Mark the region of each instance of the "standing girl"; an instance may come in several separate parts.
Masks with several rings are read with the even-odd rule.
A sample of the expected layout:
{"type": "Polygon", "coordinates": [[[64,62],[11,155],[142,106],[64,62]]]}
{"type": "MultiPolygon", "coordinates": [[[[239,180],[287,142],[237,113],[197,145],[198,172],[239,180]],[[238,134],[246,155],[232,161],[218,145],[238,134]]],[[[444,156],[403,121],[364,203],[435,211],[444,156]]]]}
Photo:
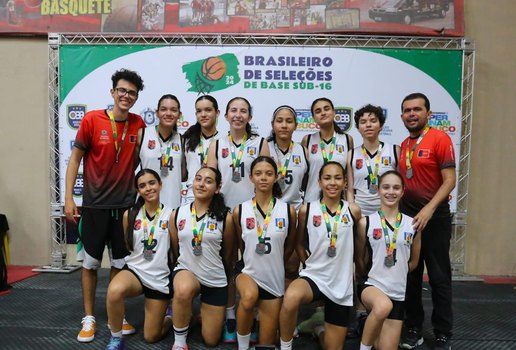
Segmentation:
{"type": "Polygon", "coordinates": [[[379,194],[381,202],[380,210],[361,219],[358,224],[357,247],[357,270],[364,274],[365,283],[358,286],[360,300],[369,312],[362,336],[360,350],[368,350],[373,346],[378,349],[398,349],[404,315],[404,302],[407,279],[407,273],[417,266],[420,252],[421,236],[415,232],[412,226],[412,218],[399,212],[399,203],[404,193],[404,183],[400,174],[395,171],[388,171],[379,178],[379,194]]]}
{"type": "Polygon", "coordinates": [[[186,168],[187,172],[187,193],[184,199],[184,204],[189,204],[194,200],[193,189],[193,184],[196,173],[202,167],[207,165],[208,157],[208,151],[210,143],[215,139],[218,133],[216,127],[218,117],[220,113],[217,100],[213,97],[209,95],[199,96],[195,103],[195,111],[197,122],[188,129],[183,135],[186,168]]]}
{"type": "Polygon", "coordinates": [[[282,195],[279,186],[276,182],[278,170],[275,162],[271,157],[261,156],[252,162],[250,169],[250,178],[255,188],[255,197],[241,204],[234,209],[233,214],[236,231],[240,238],[240,247],[243,254],[243,260],[244,266],[241,274],[236,277],[236,284],[240,298],[237,316],[237,333],[239,350],[247,350],[249,347],[253,323],[254,307],[257,305],[260,319],[259,338],[259,344],[275,344],[279,320],[279,313],[284,292],[284,263],[293,251],[295,242],[296,213],[294,207],[277,198],[282,195]]]}
{"type": "Polygon", "coordinates": [[[319,132],[307,135],[302,139],[302,145],[306,147],[308,151],[308,160],[310,163],[307,186],[303,202],[307,203],[318,200],[319,196],[319,188],[317,178],[319,171],[323,165],[330,161],[334,161],[342,164],[346,164],[348,150],[353,148],[353,140],[351,136],[343,132],[335,122],[335,109],[332,101],[327,98],[319,98],[313,101],[311,108],[312,115],[319,128],[319,132]]]}
{"type": "Polygon", "coordinates": [[[169,222],[171,215],[172,209],[160,203],[160,193],[162,185],[159,175],[151,169],[143,169],[136,174],[135,181],[139,197],[137,203],[124,213],[123,222],[126,242],[130,255],[125,258],[126,265],[110,282],[107,294],[107,303],[108,323],[110,327],[112,337],[105,350],[122,350],[127,348],[122,337],[122,325],[124,313],[124,299],[144,294],[145,302],[144,340],[150,343],[160,340],[171,327],[170,320],[165,318],[166,309],[169,301],[172,296],[170,263],[169,259],[170,241],[169,222]]]}
{"type": "Polygon", "coordinates": [[[379,140],[379,135],[385,122],[385,118],[382,108],[368,104],[357,111],[354,116],[355,124],[363,139],[363,144],[349,151],[348,155],[347,170],[347,180],[349,185],[347,192],[347,200],[351,203],[356,202],[360,207],[364,216],[369,215],[377,211],[380,206],[380,197],[378,193],[379,182],[379,176],[390,170],[396,170],[398,163],[400,148],[399,146],[383,142],[379,140]]]}
{"type": "Polygon", "coordinates": [[[161,196],[163,203],[172,208],[177,208],[181,202],[181,183],[184,172],[182,158],[182,143],[181,136],[177,131],[177,123],[181,115],[180,104],[178,99],[173,95],[168,94],[163,96],[159,99],[156,114],[159,120],[159,124],[154,128],[142,129],[142,140],[140,152],[141,167],[146,168],[153,169],[161,175],[163,186],[161,196]]]}
{"type": "Polygon", "coordinates": [[[209,167],[203,167],[196,172],[193,183],[194,201],[177,209],[173,215],[173,224],[171,228],[174,256],[177,256],[177,265],[174,271],[174,282],[173,319],[175,338],[172,350],[187,349],[186,341],[192,310],[192,299],[201,294],[201,304],[202,336],[205,344],[209,346],[216,346],[219,342],[224,322],[228,280],[234,254],[234,230],[232,217],[224,203],[224,197],[220,194],[221,180],[221,174],[217,169],[209,167]]]}
{"type": "Polygon", "coordinates": [[[360,208],[354,204],[349,204],[343,199],[345,183],[345,174],[343,166],[339,163],[330,161],[322,166],[319,173],[319,184],[321,191],[320,199],[303,205],[300,209],[297,232],[298,242],[296,250],[304,266],[300,273],[300,277],[291,283],[285,294],[280,316],[281,350],[292,349],[293,335],[300,305],[323,299],[325,308],[324,327],[316,327],[325,350],[342,349],[345,340],[350,312],[353,304],[353,277],[354,225],[361,216],[360,208]]]}

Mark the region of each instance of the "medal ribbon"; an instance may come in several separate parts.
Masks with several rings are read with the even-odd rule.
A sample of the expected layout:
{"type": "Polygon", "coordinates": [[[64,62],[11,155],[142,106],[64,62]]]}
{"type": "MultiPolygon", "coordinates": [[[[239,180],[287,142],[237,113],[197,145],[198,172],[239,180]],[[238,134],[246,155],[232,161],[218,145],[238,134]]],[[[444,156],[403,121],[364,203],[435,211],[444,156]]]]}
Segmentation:
{"type": "Polygon", "coordinates": [[[325,204],[321,202],[321,208],[328,233],[329,236],[330,234],[330,247],[335,248],[336,244],[337,237],[337,233],[338,225],[340,220],[340,216],[342,208],[342,203],[341,201],[334,217],[334,219],[333,230],[330,224],[330,219],[328,214],[326,205],[325,204]]]}
{"type": "Polygon", "coordinates": [[[200,246],[202,242],[203,234],[205,227],[207,219],[207,215],[205,213],[205,216],[203,220],[199,229],[198,231],[197,226],[197,215],[196,211],[195,206],[196,205],[192,204],[191,208],[192,230],[194,238],[194,241],[196,246],[200,246]]]}
{"type": "Polygon", "coordinates": [[[410,151],[409,152],[410,138],[407,140],[406,157],[406,166],[407,170],[411,169],[411,161],[414,153],[416,149],[421,142],[423,138],[426,134],[430,128],[427,124],[422,133],[419,137],[414,145],[410,151]]]}
{"type": "Polygon", "coordinates": [[[156,131],[158,140],[160,144],[161,162],[161,168],[167,168],[169,163],[171,147],[172,143],[172,136],[171,136],[169,141],[165,152],[164,151],[163,143],[162,142],[161,137],[158,130],[158,126],[156,126],[156,131]]]}
{"type": "Polygon", "coordinates": [[[266,233],[270,220],[272,211],[275,201],[274,196],[270,201],[267,208],[266,217],[265,216],[263,227],[260,226],[258,218],[259,213],[257,209],[257,205],[256,200],[257,199],[253,198],[253,209],[255,216],[257,232],[258,232],[258,239],[259,243],[264,243],[265,241],[265,237],[266,233]]]}
{"type": "Polygon", "coordinates": [[[392,256],[395,249],[396,249],[396,245],[399,226],[400,226],[402,216],[400,211],[398,213],[396,218],[396,222],[393,231],[392,242],[389,236],[388,229],[386,222],[386,219],[383,212],[382,211],[378,211],[381,221],[381,225],[383,230],[386,247],[386,253],[388,256],[392,256]]]}
{"type": "Polygon", "coordinates": [[[336,138],[337,137],[333,136],[330,145],[330,149],[329,154],[327,157],[326,150],[326,145],[325,141],[321,138],[320,142],[321,152],[323,157],[324,163],[325,164],[329,161],[333,160],[332,159],[335,148],[336,138]]]}
{"type": "Polygon", "coordinates": [[[147,247],[150,247],[152,243],[155,230],[157,222],[161,212],[161,207],[158,207],[151,225],[150,233],[149,235],[147,220],[147,216],[145,206],[142,207],[143,224],[144,240],[147,241],[147,247]]]}
{"type": "Polygon", "coordinates": [[[379,142],[379,144],[376,156],[375,162],[375,166],[374,171],[372,170],[369,157],[366,149],[363,144],[362,147],[362,153],[365,161],[369,176],[370,182],[372,185],[376,185],[378,181],[378,174],[381,156],[381,154],[383,146],[382,142],[379,142]]]}
{"type": "Polygon", "coordinates": [[[235,156],[235,150],[232,137],[229,133],[228,137],[231,149],[232,160],[233,168],[234,173],[239,173],[238,168],[240,166],[241,160],[245,146],[245,142],[247,141],[247,133],[241,141],[241,143],[239,147],[238,156],[235,156]]]}
{"type": "MultiPolygon", "coordinates": [[[[208,148],[207,146],[205,151],[204,148],[204,142],[208,140],[207,139],[201,132],[201,135],[199,143],[199,151],[201,158],[201,166],[205,166],[207,165],[208,157],[208,148]]],[[[207,138],[211,138],[218,134],[218,131],[214,131],[216,132],[212,135],[207,138]]]]}
{"type": "Polygon", "coordinates": [[[276,143],[274,143],[275,149],[278,159],[278,174],[281,178],[285,178],[289,162],[291,157],[294,144],[293,140],[292,142],[291,140],[289,147],[288,152],[285,157],[284,163],[283,165],[279,164],[280,160],[280,154],[282,154],[281,150],[279,148],[276,143]]]}
{"type": "Polygon", "coordinates": [[[121,139],[120,145],[118,145],[118,135],[117,130],[116,123],[112,110],[107,113],[111,122],[112,129],[115,148],[116,156],[115,160],[117,164],[118,162],[119,154],[120,154],[126,135],[128,128],[128,120],[125,121],[125,123],[123,133],[121,139]]]}

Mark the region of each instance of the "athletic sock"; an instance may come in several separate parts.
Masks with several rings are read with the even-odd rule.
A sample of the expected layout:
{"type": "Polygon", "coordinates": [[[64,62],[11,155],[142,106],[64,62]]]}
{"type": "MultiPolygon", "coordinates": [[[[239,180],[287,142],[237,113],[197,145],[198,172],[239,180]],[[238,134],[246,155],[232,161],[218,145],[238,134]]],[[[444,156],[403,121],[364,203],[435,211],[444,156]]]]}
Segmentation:
{"type": "Polygon", "coordinates": [[[176,328],[175,326],[173,327],[174,331],[174,345],[177,347],[184,348],[186,344],[187,335],[188,335],[189,326],[187,326],[183,328],[176,328]]]}
{"type": "Polygon", "coordinates": [[[283,341],[281,338],[280,341],[280,350],[292,350],[292,344],[293,340],[292,339],[289,341],[283,341]]]}
{"type": "Polygon", "coordinates": [[[121,330],[117,332],[112,332],[111,330],[111,335],[112,337],[121,338],[122,336],[122,330],[121,330]]]}
{"type": "Polygon", "coordinates": [[[372,349],[372,345],[365,345],[362,343],[360,343],[360,350],[370,350],[372,349]]]}
{"type": "Polygon", "coordinates": [[[226,308],[226,319],[234,319],[236,318],[235,309],[235,305],[226,308]]]}
{"type": "Polygon", "coordinates": [[[250,333],[246,335],[240,335],[237,331],[238,349],[239,350],[247,350],[249,349],[251,333],[250,333]]]}

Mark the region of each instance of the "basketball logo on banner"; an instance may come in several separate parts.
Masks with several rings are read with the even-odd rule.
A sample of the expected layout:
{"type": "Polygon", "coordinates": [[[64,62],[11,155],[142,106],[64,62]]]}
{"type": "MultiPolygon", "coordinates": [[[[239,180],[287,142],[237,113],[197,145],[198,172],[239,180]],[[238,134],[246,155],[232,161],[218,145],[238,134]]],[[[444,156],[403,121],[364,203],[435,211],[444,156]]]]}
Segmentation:
{"type": "Polygon", "coordinates": [[[181,69],[185,74],[185,76],[191,87],[187,90],[190,91],[196,92],[199,94],[207,94],[214,91],[222,90],[239,83],[240,79],[238,72],[239,61],[234,54],[223,54],[219,56],[213,56],[200,60],[184,64],[181,69]]]}

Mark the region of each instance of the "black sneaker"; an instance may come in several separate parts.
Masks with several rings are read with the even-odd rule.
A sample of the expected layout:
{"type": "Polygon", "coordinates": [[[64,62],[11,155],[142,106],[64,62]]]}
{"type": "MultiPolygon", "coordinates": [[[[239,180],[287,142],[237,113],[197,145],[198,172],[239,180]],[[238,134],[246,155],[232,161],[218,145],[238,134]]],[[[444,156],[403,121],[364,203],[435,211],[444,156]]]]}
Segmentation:
{"type": "Polygon", "coordinates": [[[434,344],[434,349],[437,350],[451,350],[451,340],[448,336],[444,335],[436,335],[435,341],[434,344]]]}
{"type": "Polygon", "coordinates": [[[403,349],[413,349],[423,344],[424,340],[421,333],[420,329],[416,328],[408,328],[400,343],[400,348],[403,349]]]}

